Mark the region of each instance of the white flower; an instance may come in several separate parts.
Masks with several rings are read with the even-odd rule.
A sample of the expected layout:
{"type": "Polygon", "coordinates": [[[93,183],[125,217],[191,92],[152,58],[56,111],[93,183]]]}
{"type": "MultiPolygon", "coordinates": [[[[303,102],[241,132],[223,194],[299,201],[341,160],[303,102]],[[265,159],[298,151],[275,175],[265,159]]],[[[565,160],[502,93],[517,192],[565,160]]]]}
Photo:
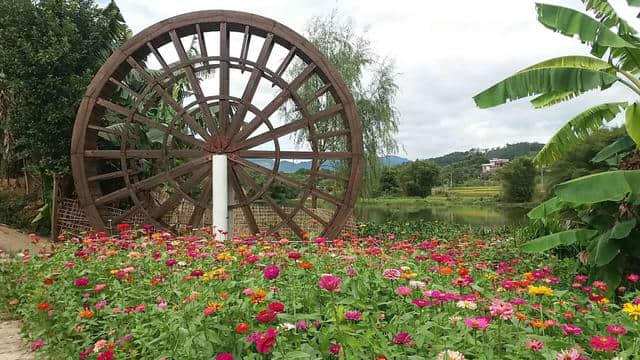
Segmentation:
{"type": "Polygon", "coordinates": [[[465,356],[461,353],[456,351],[450,350],[447,350],[440,352],[437,357],[437,360],[466,360],[465,356]]]}
{"type": "Polygon", "coordinates": [[[469,309],[473,310],[477,308],[477,304],[474,302],[466,300],[461,300],[456,303],[456,306],[459,308],[469,309]]]}
{"type": "Polygon", "coordinates": [[[286,322],[279,325],[278,324],[278,328],[279,330],[288,331],[295,329],[296,327],[295,325],[291,323],[286,322]]]}
{"type": "Polygon", "coordinates": [[[410,280],[409,282],[409,286],[413,288],[418,288],[422,289],[426,287],[426,283],[425,283],[421,281],[414,280],[410,280]]]}

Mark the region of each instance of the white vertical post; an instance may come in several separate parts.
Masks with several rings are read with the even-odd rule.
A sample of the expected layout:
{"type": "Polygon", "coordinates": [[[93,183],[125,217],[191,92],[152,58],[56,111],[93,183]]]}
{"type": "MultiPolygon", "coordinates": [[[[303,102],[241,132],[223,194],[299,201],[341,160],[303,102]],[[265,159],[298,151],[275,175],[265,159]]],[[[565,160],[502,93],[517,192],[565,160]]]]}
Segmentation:
{"type": "Polygon", "coordinates": [[[212,215],[212,222],[213,230],[217,233],[216,238],[226,240],[226,237],[219,233],[219,231],[229,231],[228,224],[228,188],[227,165],[227,154],[212,154],[212,194],[213,198],[212,215]]]}

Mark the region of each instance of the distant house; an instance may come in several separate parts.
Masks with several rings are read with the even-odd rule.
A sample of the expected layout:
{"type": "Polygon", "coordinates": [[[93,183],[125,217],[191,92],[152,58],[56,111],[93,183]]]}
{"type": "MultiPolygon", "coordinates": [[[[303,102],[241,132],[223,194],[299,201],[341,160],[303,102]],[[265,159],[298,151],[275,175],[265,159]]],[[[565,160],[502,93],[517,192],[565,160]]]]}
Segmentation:
{"type": "Polygon", "coordinates": [[[481,164],[483,173],[489,173],[493,172],[498,169],[503,167],[503,166],[509,162],[509,160],[507,159],[497,159],[495,158],[490,160],[490,162],[485,164],[481,164]]]}

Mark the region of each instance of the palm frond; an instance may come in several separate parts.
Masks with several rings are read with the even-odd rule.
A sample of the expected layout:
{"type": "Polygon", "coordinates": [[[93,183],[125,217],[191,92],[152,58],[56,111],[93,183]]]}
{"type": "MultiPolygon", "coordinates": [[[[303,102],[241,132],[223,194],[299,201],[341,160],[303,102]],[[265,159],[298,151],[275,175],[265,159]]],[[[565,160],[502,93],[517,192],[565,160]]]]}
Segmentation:
{"type": "Polygon", "coordinates": [[[621,18],[607,0],[581,0],[585,6],[586,10],[593,12],[598,20],[610,28],[613,27],[618,27],[618,34],[634,34],[638,32],[630,26],[628,22],[621,18]]]}
{"type": "Polygon", "coordinates": [[[621,111],[627,107],[627,102],[620,102],[616,103],[606,103],[590,108],[571,119],[559,130],[555,134],[537,155],[534,159],[535,162],[541,165],[549,164],[556,160],[569,151],[575,145],[599,128],[605,123],[614,119],[621,111]]]}
{"type": "Polygon", "coordinates": [[[551,106],[562,102],[570,100],[582,94],[578,92],[572,91],[553,91],[539,96],[531,100],[531,102],[534,108],[538,109],[551,106]]]}

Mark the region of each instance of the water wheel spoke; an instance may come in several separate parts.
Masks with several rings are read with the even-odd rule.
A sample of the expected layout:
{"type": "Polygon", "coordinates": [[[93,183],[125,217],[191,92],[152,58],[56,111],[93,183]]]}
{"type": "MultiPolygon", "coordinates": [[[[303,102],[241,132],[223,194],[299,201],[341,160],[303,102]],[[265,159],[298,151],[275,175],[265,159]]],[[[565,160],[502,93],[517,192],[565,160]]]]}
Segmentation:
{"type": "MultiPolygon", "coordinates": [[[[281,219],[289,225],[289,226],[301,239],[304,238],[305,233],[299,225],[293,221],[279,205],[267,194],[263,193],[261,197],[265,200],[281,219]]],[[[236,168],[235,170],[238,175],[256,191],[258,191],[262,188],[255,182],[255,180],[240,168],[236,168]]]]}
{"type": "Polygon", "coordinates": [[[226,129],[228,124],[230,111],[229,94],[229,77],[230,43],[229,45],[230,35],[227,27],[227,23],[222,22],[219,29],[220,37],[220,67],[219,90],[220,99],[219,106],[219,113],[218,117],[221,129],[226,129]]]}
{"type": "MultiPolygon", "coordinates": [[[[198,39],[198,42],[200,51],[200,55],[203,59],[208,58],[208,53],[206,45],[206,42],[204,38],[203,32],[201,31],[200,24],[196,24],[196,35],[198,39]]],[[[206,61],[202,63],[206,66],[208,65],[208,61],[206,61]]]]}
{"type": "Polygon", "coordinates": [[[95,205],[98,206],[106,204],[126,197],[137,190],[149,190],[162,183],[184,175],[199,167],[209,163],[209,158],[205,156],[194,160],[193,160],[167,171],[163,172],[140,181],[133,184],[129,187],[122,188],[102,196],[95,199],[95,205]]]}
{"type": "Polygon", "coordinates": [[[307,99],[304,100],[304,107],[306,107],[314,101],[323,95],[332,87],[332,83],[328,83],[323,86],[316,91],[312,96],[307,99]]]}
{"type": "Polygon", "coordinates": [[[138,171],[134,170],[130,170],[127,172],[119,170],[120,171],[115,171],[98,175],[96,175],[86,178],[90,182],[102,181],[109,180],[117,178],[122,178],[126,176],[127,174],[130,176],[134,175],[138,173],[138,171]]]}
{"type": "Polygon", "coordinates": [[[138,71],[145,80],[162,99],[176,112],[177,116],[181,117],[190,128],[193,131],[204,139],[208,139],[209,137],[206,130],[200,125],[194,119],[171,95],[149,72],[132,57],[128,57],[127,62],[137,71],[138,71]]]}
{"type": "MultiPolygon", "coordinates": [[[[241,66],[245,64],[247,60],[250,43],[251,37],[250,28],[247,24],[244,28],[244,35],[240,54],[240,58],[241,66]]],[[[244,65],[243,67],[240,73],[244,73],[244,65]]]]}
{"type": "Polygon", "coordinates": [[[341,104],[336,104],[327,109],[316,113],[307,118],[305,118],[287,124],[248,139],[239,144],[239,148],[244,149],[249,149],[260,145],[289,134],[306,127],[312,126],[316,123],[330,118],[344,109],[341,104]]]}
{"type": "Polygon", "coordinates": [[[273,173],[272,170],[255,163],[242,159],[234,159],[231,160],[243,166],[262,173],[268,176],[272,176],[277,180],[297,190],[303,191],[307,191],[316,196],[339,206],[343,205],[341,201],[332,195],[323,191],[313,188],[308,184],[303,183],[278,173],[273,173]]]}
{"type": "Polygon", "coordinates": [[[203,191],[196,203],[194,205],[194,209],[189,221],[189,225],[194,226],[200,226],[202,223],[204,212],[208,207],[209,202],[211,199],[212,186],[211,185],[211,178],[209,175],[206,179],[203,191]]]}
{"type": "Polygon", "coordinates": [[[196,77],[185,49],[175,30],[169,33],[172,42],[177,53],[186,75],[197,101],[204,118],[205,122],[209,128],[209,132],[212,136],[215,133],[219,133],[219,127],[216,125],[207,103],[199,81],[196,77]]]}
{"type": "Polygon", "coordinates": [[[159,219],[167,213],[175,208],[185,196],[188,193],[192,190],[206,178],[210,174],[211,166],[209,165],[199,169],[192,174],[185,182],[181,188],[182,191],[177,191],[170,196],[164,203],[150,211],[150,215],[154,218],[159,219]]]}
{"type": "Polygon", "coordinates": [[[269,58],[274,45],[273,40],[273,34],[268,34],[264,41],[263,45],[257,60],[256,65],[252,72],[249,80],[243,92],[241,104],[231,120],[226,132],[226,136],[230,137],[236,133],[244,123],[244,119],[247,113],[249,106],[252,102],[261,79],[263,70],[269,58]]]}
{"type": "Polygon", "coordinates": [[[231,171],[229,174],[229,179],[234,192],[237,199],[240,204],[246,221],[252,234],[257,234],[259,230],[255,217],[247,200],[247,198],[243,188],[242,187],[238,175],[235,170],[233,166],[230,166],[231,171]]]}
{"type": "Polygon", "coordinates": [[[246,159],[262,159],[260,158],[272,159],[280,158],[287,159],[313,159],[336,160],[344,160],[352,158],[354,154],[350,152],[324,152],[302,151],[274,151],[264,150],[266,151],[258,150],[241,150],[236,152],[237,155],[246,159]]]}
{"type": "Polygon", "coordinates": [[[338,175],[329,173],[322,171],[317,171],[316,173],[318,177],[322,177],[328,179],[336,180],[337,181],[341,181],[347,183],[349,182],[349,179],[345,177],[338,175]]]}
{"type": "Polygon", "coordinates": [[[282,76],[286,70],[293,59],[297,50],[296,46],[292,46],[289,50],[288,54],[285,57],[282,62],[277,69],[275,73],[278,77],[282,77],[282,76]]]}
{"type": "MultiPolygon", "coordinates": [[[[268,104],[264,108],[261,113],[265,118],[269,118],[274,113],[291,97],[314,72],[316,68],[315,64],[308,64],[305,68],[286,88],[282,89],[278,95],[268,104]]],[[[239,141],[244,140],[250,136],[256,129],[258,129],[264,120],[264,118],[256,116],[247,124],[243,127],[239,133],[234,136],[235,141],[239,141]]]]}
{"type": "Polygon", "coordinates": [[[177,149],[167,150],[166,153],[162,150],[145,150],[125,149],[124,151],[118,150],[85,150],[84,156],[88,158],[111,159],[131,158],[148,159],[159,159],[164,157],[175,158],[182,158],[186,159],[191,158],[198,158],[203,156],[203,152],[201,150],[181,149],[177,149]]]}
{"type": "Polygon", "coordinates": [[[158,129],[186,143],[201,147],[207,144],[203,141],[191,136],[183,134],[175,129],[164,124],[150,119],[126,108],[99,97],[96,102],[96,103],[110,110],[125,116],[130,117],[135,121],[141,124],[147,125],[147,126],[158,129]]]}

